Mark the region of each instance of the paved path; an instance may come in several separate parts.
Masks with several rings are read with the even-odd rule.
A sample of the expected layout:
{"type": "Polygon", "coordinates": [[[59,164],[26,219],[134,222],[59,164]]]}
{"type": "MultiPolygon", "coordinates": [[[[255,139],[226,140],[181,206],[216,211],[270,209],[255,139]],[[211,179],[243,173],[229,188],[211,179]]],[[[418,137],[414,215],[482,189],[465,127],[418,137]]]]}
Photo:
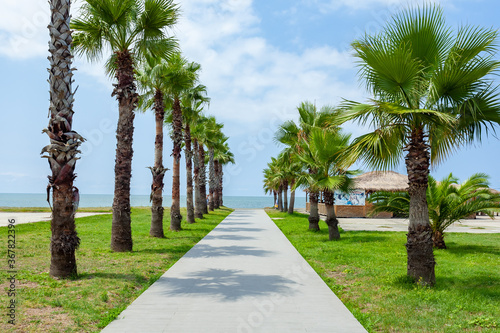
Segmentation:
{"type": "Polygon", "coordinates": [[[300,255],[263,210],[237,209],[182,258],[101,332],[108,333],[140,332],[217,333],[233,332],[240,333],[263,332],[277,333],[286,332],[346,332],[353,333],[366,331],[329,288],[300,255]]]}

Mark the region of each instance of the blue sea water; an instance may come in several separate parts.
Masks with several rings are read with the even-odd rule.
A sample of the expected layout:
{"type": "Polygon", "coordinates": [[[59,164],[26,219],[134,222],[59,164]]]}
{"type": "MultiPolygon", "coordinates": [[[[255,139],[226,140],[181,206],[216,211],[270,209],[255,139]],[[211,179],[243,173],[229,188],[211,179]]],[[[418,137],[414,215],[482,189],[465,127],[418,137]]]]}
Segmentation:
{"type": "MultiPolygon", "coordinates": [[[[49,207],[46,198],[46,194],[24,194],[18,193],[14,194],[4,193],[0,193],[0,207],[49,207]]],[[[273,196],[224,196],[223,201],[224,206],[232,208],[261,208],[273,206],[273,196]]],[[[91,194],[80,194],[80,207],[112,207],[113,195],[91,194]]],[[[131,206],[150,206],[149,195],[131,195],[131,206]]],[[[295,208],[305,208],[305,197],[296,197],[295,202],[295,208]]],[[[171,196],[164,195],[163,206],[168,207],[171,205],[171,196]]],[[[181,195],[181,206],[186,207],[186,197],[181,195]]]]}

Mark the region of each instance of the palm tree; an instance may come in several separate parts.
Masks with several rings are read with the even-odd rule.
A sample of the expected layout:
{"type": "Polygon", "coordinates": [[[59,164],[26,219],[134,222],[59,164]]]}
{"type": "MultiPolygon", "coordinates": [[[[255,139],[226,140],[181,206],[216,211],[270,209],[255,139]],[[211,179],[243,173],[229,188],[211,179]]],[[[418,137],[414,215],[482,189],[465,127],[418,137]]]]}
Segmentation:
{"type": "Polygon", "coordinates": [[[213,163],[214,176],[213,180],[214,182],[213,189],[214,197],[213,195],[214,201],[214,208],[219,209],[221,205],[221,191],[220,187],[222,174],[221,173],[222,167],[221,160],[225,152],[229,150],[229,147],[227,143],[228,137],[222,135],[214,150],[214,165],[213,163]]]}
{"type": "Polygon", "coordinates": [[[206,177],[205,179],[206,172],[204,160],[205,159],[203,147],[203,144],[206,132],[205,124],[209,119],[202,115],[201,114],[194,127],[192,127],[193,149],[193,171],[195,187],[194,193],[195,201],[195,209],[194,213],[196,218],[202,219],[204,214],[209,212],[204,210],[207,206],[206,199],[206,177]]]}
{"type": "MultiPolygon", "coordinates": [[[[209,168],[209,194],[208,211],[214,211],[215,203],[214,198],[216,185],[215,170],[215,159],[214,161],[215,150],[219,148],[227,139],[221,131],[223,125],[216,122],[216,118],[210,115],[205,123],[205,128],[203,140],[201,143],[207,147],[209,154],[208,160],[209,168]]],[[[201,149],[203,150],[203,146],[201,149]]],[[[201,161],[201,155],[200,158],[201,161]]]]}
{"type": "Polygon", "coordinates": [[[277,163],[278,173],[281,179],[281,194],[283,195],[283,199],[281,207],[279,207],[282,212],[288,212],[288,196],[289,176],[289,172],[288,170],[289,166],[289,162],[287,154],[280,154],[277,159],[277,163]]]}
{"type": "Polygon", "coordinates": [[[52,175],[48,177],[50,182],[47,188],[47,200],[49,201],[51,187],[53,191],[53,201],[51,227],[52,233],[50,247],[51,254],[50,275],[56,278],[66,278],[77,274],[75,251],[81,243],[76,231],[74,215],[78,206],[79,196],[77,188],[73,186],[75,165],[79,151],[78,146],[85,140],[72,129],[72,124],[74,93],[72,89],[72,56],[70,52],[72,37],[70,26],[70,0],[50,0],[51,20],[48,27],[50,36],[49,47],[50,54],[49,59],[50,65],[49,74],[50,94],[49,121],[48,128],[42,131],[50,137],[50,144],[42,149],[42,153],[48,153],[42,157],[48,158],[48,160],[52,175]]]}
{"type": "Polygon", "coordinates": [[[382,32],[376,35],[369,35],[353,43],[355,54],[359,59],[360,75],[375,97],[367,104],[346,102],[346,119],[356,118],[362,123],[370,122],[375,131],[357,138],[353,144],[353,158],[361,157],[371,166],[382,169],[388,169],[397,165],[406,150],[405,162],[409,179],[410,213],[406,247],[408,256],[407,273],[419,283],[433,285],[435,281],[432,235],[426,198],[429,167],[437,164],[464,143],[471,143],[476,137],[480,140],[484,130],[500,122],[500,105],[497,91],[488,75],[495,72],[500,65],[493,57],[497,49],[496,42],[497,34],[496,30],[467,26],[462,26],[454,36],[446,25],[442,11],[438,6],[429,6],[422,9],[407,10],[395,16],[382,32]]]}
{"type": "Polygon", "coordinates": [[[338,227],[338,221],[335,214],[334,205],[335,202],[334,191],[339,190],[346,192],[350,192],[353,182],[351,177],[357,172],[345,170],[340,166],[344,158],[344,153],[349,144],[350,134],[344,134],[339,130],[333,131],[322,128],[311,128],[308,141],[303,141],[302,146],[297,155],[297,156],[303,163],[316,171],[313,173],[304,173],[298,177],[296,185],[307,188],[311,192],[323,192],[327,214],[326,221],[329,231],[329,240],[341,239],[338,227]]]}
{"type": "Polygon", "coordinates": [[[277,194],[279,185],[279,183],[273,173],[272,167],[271,164],[273,163],[268,163],[268,167],[263,170],[264,177],[263,182],[263,188],[265,192],[265,194],[272,193],[273,193],[274,196],[273,207],[276,207],[277,202],[278,198],[277,194]]]}
{"type": "MultiPolygon", "coordinates": [[[[339,111],[326,105],[319,112],[314,104],[307,102],[303,102],[297,109],[299,113],[299,124],[297,125],[292,121],[288,121],[281,125],[275,136],[275,140],[291,148],[298,153],[302,148],[301,144],[308,139],[312,128],[318,127],[323,128],[338,127],[337,121],[339,111]]],[[[308,217],[310,230],[319,230],[319,224],[318,203],[319,193],[313,188],[309,189],[310,207],[310,212],[308,217]]],[[[306,166],[311,174],[317,171],[311,166],[306,166]]]]}
{"type": "Polygon", "coordinates": [[[181,224],[182,216],[180,213],[180,167],[181,149],[183,138],[183,125],[181,101],[182,96],[190,89],[194,87],[198,79],[198,73],[200,68],[199,64],[193,62],[189,63],[186,59],[182,57],[180,53],[175,53],[170,57],[166,70],[166,74],[164,80],[166,88],[165,92],[170,101],[172,106],[171,111],[171,117],[173,149],[172,151],[173,163],[172,201],[171,212],[171,222],[170,229],[174,231],[181,231],[181,224]]]}
{"type": "MultiPolygon", "coordinates": [[[[444,232],[447,227],[460,220],[480,212],[486,214],[492,218],[494,217],[494,211],[500,209],[500,195],[492,193],[489,188],[488,176],[481,173],[477,173],[473,175],[463,183],[458,186],[458,179],[450,174],[438,183],[432,176],[429,176],[429,182],[427,192],[427,198],[431,228],[433,233],[432,238],[434,247],[442,249],[446,249],[446,245],[444,241],[444,232]]],[[[403,217],[408,217],[409,213],[410,199],[407,192],[377,192],[372,195],[369,200],[374,204],[373,210],[370,214],[376,214],[383,211],[391,212],[403,217]]]]}
{"type": "MultiPolygon", "coordinates": [[[[182,103],[183,107],[182,110],[184,126],[185,157],[186,163],[186,177],[187,185],[186,189],[187,201],[187,217],[186,219],[188,223],[195,223],[195,215],[193,199],[193,156],[192,143],[191,126],[195,126],[203,109],[203,104],[208,104],[210,100],[206,95],[206,87],[203,85],[198,85],[186,91],[182,99],[182,103]]],[[[195,158],[196,163],[200,163],[197,157],[195,158]]],[[[197,172],[199,172],[199,164],[196,167],[198,168],[197,172]]]]}
{"type": "Polygon", "coordinates": [[[218,167],[216,170],[217,187],[218,201],[218,208],[223,205],[223,166],[229,164],[229,163],[234,164],[235,162],[234,158],[234,154],[230,150],[229,146],[226,141],[216,152],[215,158],[218,163],[218,167]]]}
{"type": "Polygon", "coordinates": [[[132,148],[134,111],[137,107],[138,99],[135,82],[135,73],[136,63],[148,55],[154,58],[167,58],[176,46],[176,41],[165,33],[166,28],[170,28],[177,22],[178,12],[178,7],[170,0],[86,0],[81,9],[80,17],[72,21],[71,28],[76,31],[73,42],[75,53],[86,56],[90,61],[97,60],[102,57],[104,50],[109,49],[112,53],[106,64],[107,74],[114,75],[117,81],[112,95],[118,99],[119,105],[119,111],[117,131],[117,144],[115,164],[115,183],[112,226],[111,249],[118,252],[132,251],[131,219],[130,214],[130,189],[131,169],[133,152],[132,148]]]}
{"type": "Polygon", "coordinates": [[[163,218],[164,210],[162,203],[163,199],[164,175],[168,169],[163,167],[163,129],[165,118],[165,95],[164,97],[165,83],[164,79],[166,72],[167,64],[166,60],[156,58],[155,60],[151,59],[144,63],[142,67],[137,73],[139,86],[144,93],[139,100],[139,109],[144,110],[153,108],[155,114],[156,134],[155,139],[154,162],[153,167],[148,167],[151,171],[153,180],[152,182],[150,199],[152,203],[151,211],[152,215],[150,232],[150,236],[155,237],[164,238],[163,218]]]}

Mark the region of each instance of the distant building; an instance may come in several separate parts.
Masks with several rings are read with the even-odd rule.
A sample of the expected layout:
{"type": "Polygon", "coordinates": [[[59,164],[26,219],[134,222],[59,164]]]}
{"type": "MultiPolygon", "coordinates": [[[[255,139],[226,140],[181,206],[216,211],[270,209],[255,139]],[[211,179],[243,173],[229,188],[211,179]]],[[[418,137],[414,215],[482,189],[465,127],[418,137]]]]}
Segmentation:
{"type": "MultiPolygon", "coordinates": [[[[371,171],[354,178],[354,184],[355,190],[350,193],[343,193],[339,191],[335,191],[335,213],[337,217],[367,217],[373,205],[366,200],[373,193],[379,191],[387,191],[391,192],[408,191],[408,176],[392,171],[371,171]]],[[[325,215],[326,208],[321,194],[318,205],[319,213],[325,215]]],[[[373,217],[388,218],[392,217],[392,213],[381,213],[373,217]]],[[[310,207],[308,195],[306,193],[306,210],[309,211],[310,207]]]]}

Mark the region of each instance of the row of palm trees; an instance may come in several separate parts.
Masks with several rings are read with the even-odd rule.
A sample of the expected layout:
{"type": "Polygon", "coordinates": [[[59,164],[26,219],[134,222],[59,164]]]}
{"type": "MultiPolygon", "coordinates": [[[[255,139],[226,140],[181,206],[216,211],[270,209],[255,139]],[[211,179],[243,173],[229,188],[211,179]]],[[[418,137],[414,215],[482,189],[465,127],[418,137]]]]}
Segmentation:
{"type": "Polygon", "coordinates": [[[47,190],[53,190],[53,206],[50,274],[55,277],[67,277],[77,274],[75,251],[80,242],[75,229],[74,216],[78,202],[78,189],[73,186],[77,148],[85,140],[72,129],[72,106],[74,93],[71,89],[72,77],[72,53],[86,57],[90,61],[98,61],[110,50],[105,66],[106,73],[115,80],[112,96],[116,96],[119,105],[112,226],[111,249],[118,252],[132,251],[132,241],[130,207],[130,186],[133,149],[132,150],[135,111],[153,109],[155,116],[156,129],[154,163],[150,168],[153,180],[151,188],[152,216],[150,235],[154,237],[164,237],[162,196],[164,175],[168,169],[163,166],[163,129],[165,121],[171,125],[173,168],[172,201],[170,230],[181,231],[180,194],[180,173],[181,153],[184,145],[187,176],[187,223],[194,223],[196,219],[222,205],[222,165],[234,162],[227,142],[228,138],[222,132],[223,125],[216,122],[215,117],[203,115],[203,109],[209,102],[205,86],[199,83],[200,65],[186,60],[180,53],[177,40],[169,34],[179,18],[179,7],[171,0],[85,0],[78,17],[70,21],[70,0],[51,0],[52,19],[49,29],[51,38],[50,45],[50,117],[48,129],[43,130],[50,136],[51,144],[44,147],[52,172],[47,190]],[[209,164],[209,204],[206,200],[206,168],[209,164]]]}
{"type": "MultiPolygon", "coordinates": [[[[498,71],[500,64],[494,57],[498,49],[498,30],[464,25],[455,32],[446,25],[442,9],[436,5],[427,5],[422,8],[408,9],[394,16],[379,33],[366,36],[351,43],[358,61],[360,78],[374,97],[367,103],[344,101],[335,112],[303,115],[299,106],[301,126],[294,126],[289,122],[283,125],[278,134],[278,140],[291,148],[294,140],[301,143],[295,145],[294,149],[300,161],[315,160],[299,178],[310,193],[311,209],[310,226],[315,229],[317,216],[314,206],[317,201],[317,190],[349,187],[347,170],[357,159],[373,169],[390,169],[396,166],[404,156],[409,182],[409,228],[407,236],[407,274],[419,283],[433,285],[435,281],[432,229],[429,222],[429,212],[426,194],[430,167],[437,165],[460,147],[480,140],[500,123],[500,96],[492,78],[498,71]],[[372,127],[373,131],[354,139],[349,143],[327,139],[328,134],[347,121],[352,121],[372,127]],[[327,152],[320,144],[339,146],[342,152],[327,152]],[[336,161],[327,173],[327,157],[322,154],[331,154],[336,161]],[[324,176],[315,180],[321,172],[324,176]]],[[[326,201],[331,201],[329,194],[325,193],[326,201]]]]}

